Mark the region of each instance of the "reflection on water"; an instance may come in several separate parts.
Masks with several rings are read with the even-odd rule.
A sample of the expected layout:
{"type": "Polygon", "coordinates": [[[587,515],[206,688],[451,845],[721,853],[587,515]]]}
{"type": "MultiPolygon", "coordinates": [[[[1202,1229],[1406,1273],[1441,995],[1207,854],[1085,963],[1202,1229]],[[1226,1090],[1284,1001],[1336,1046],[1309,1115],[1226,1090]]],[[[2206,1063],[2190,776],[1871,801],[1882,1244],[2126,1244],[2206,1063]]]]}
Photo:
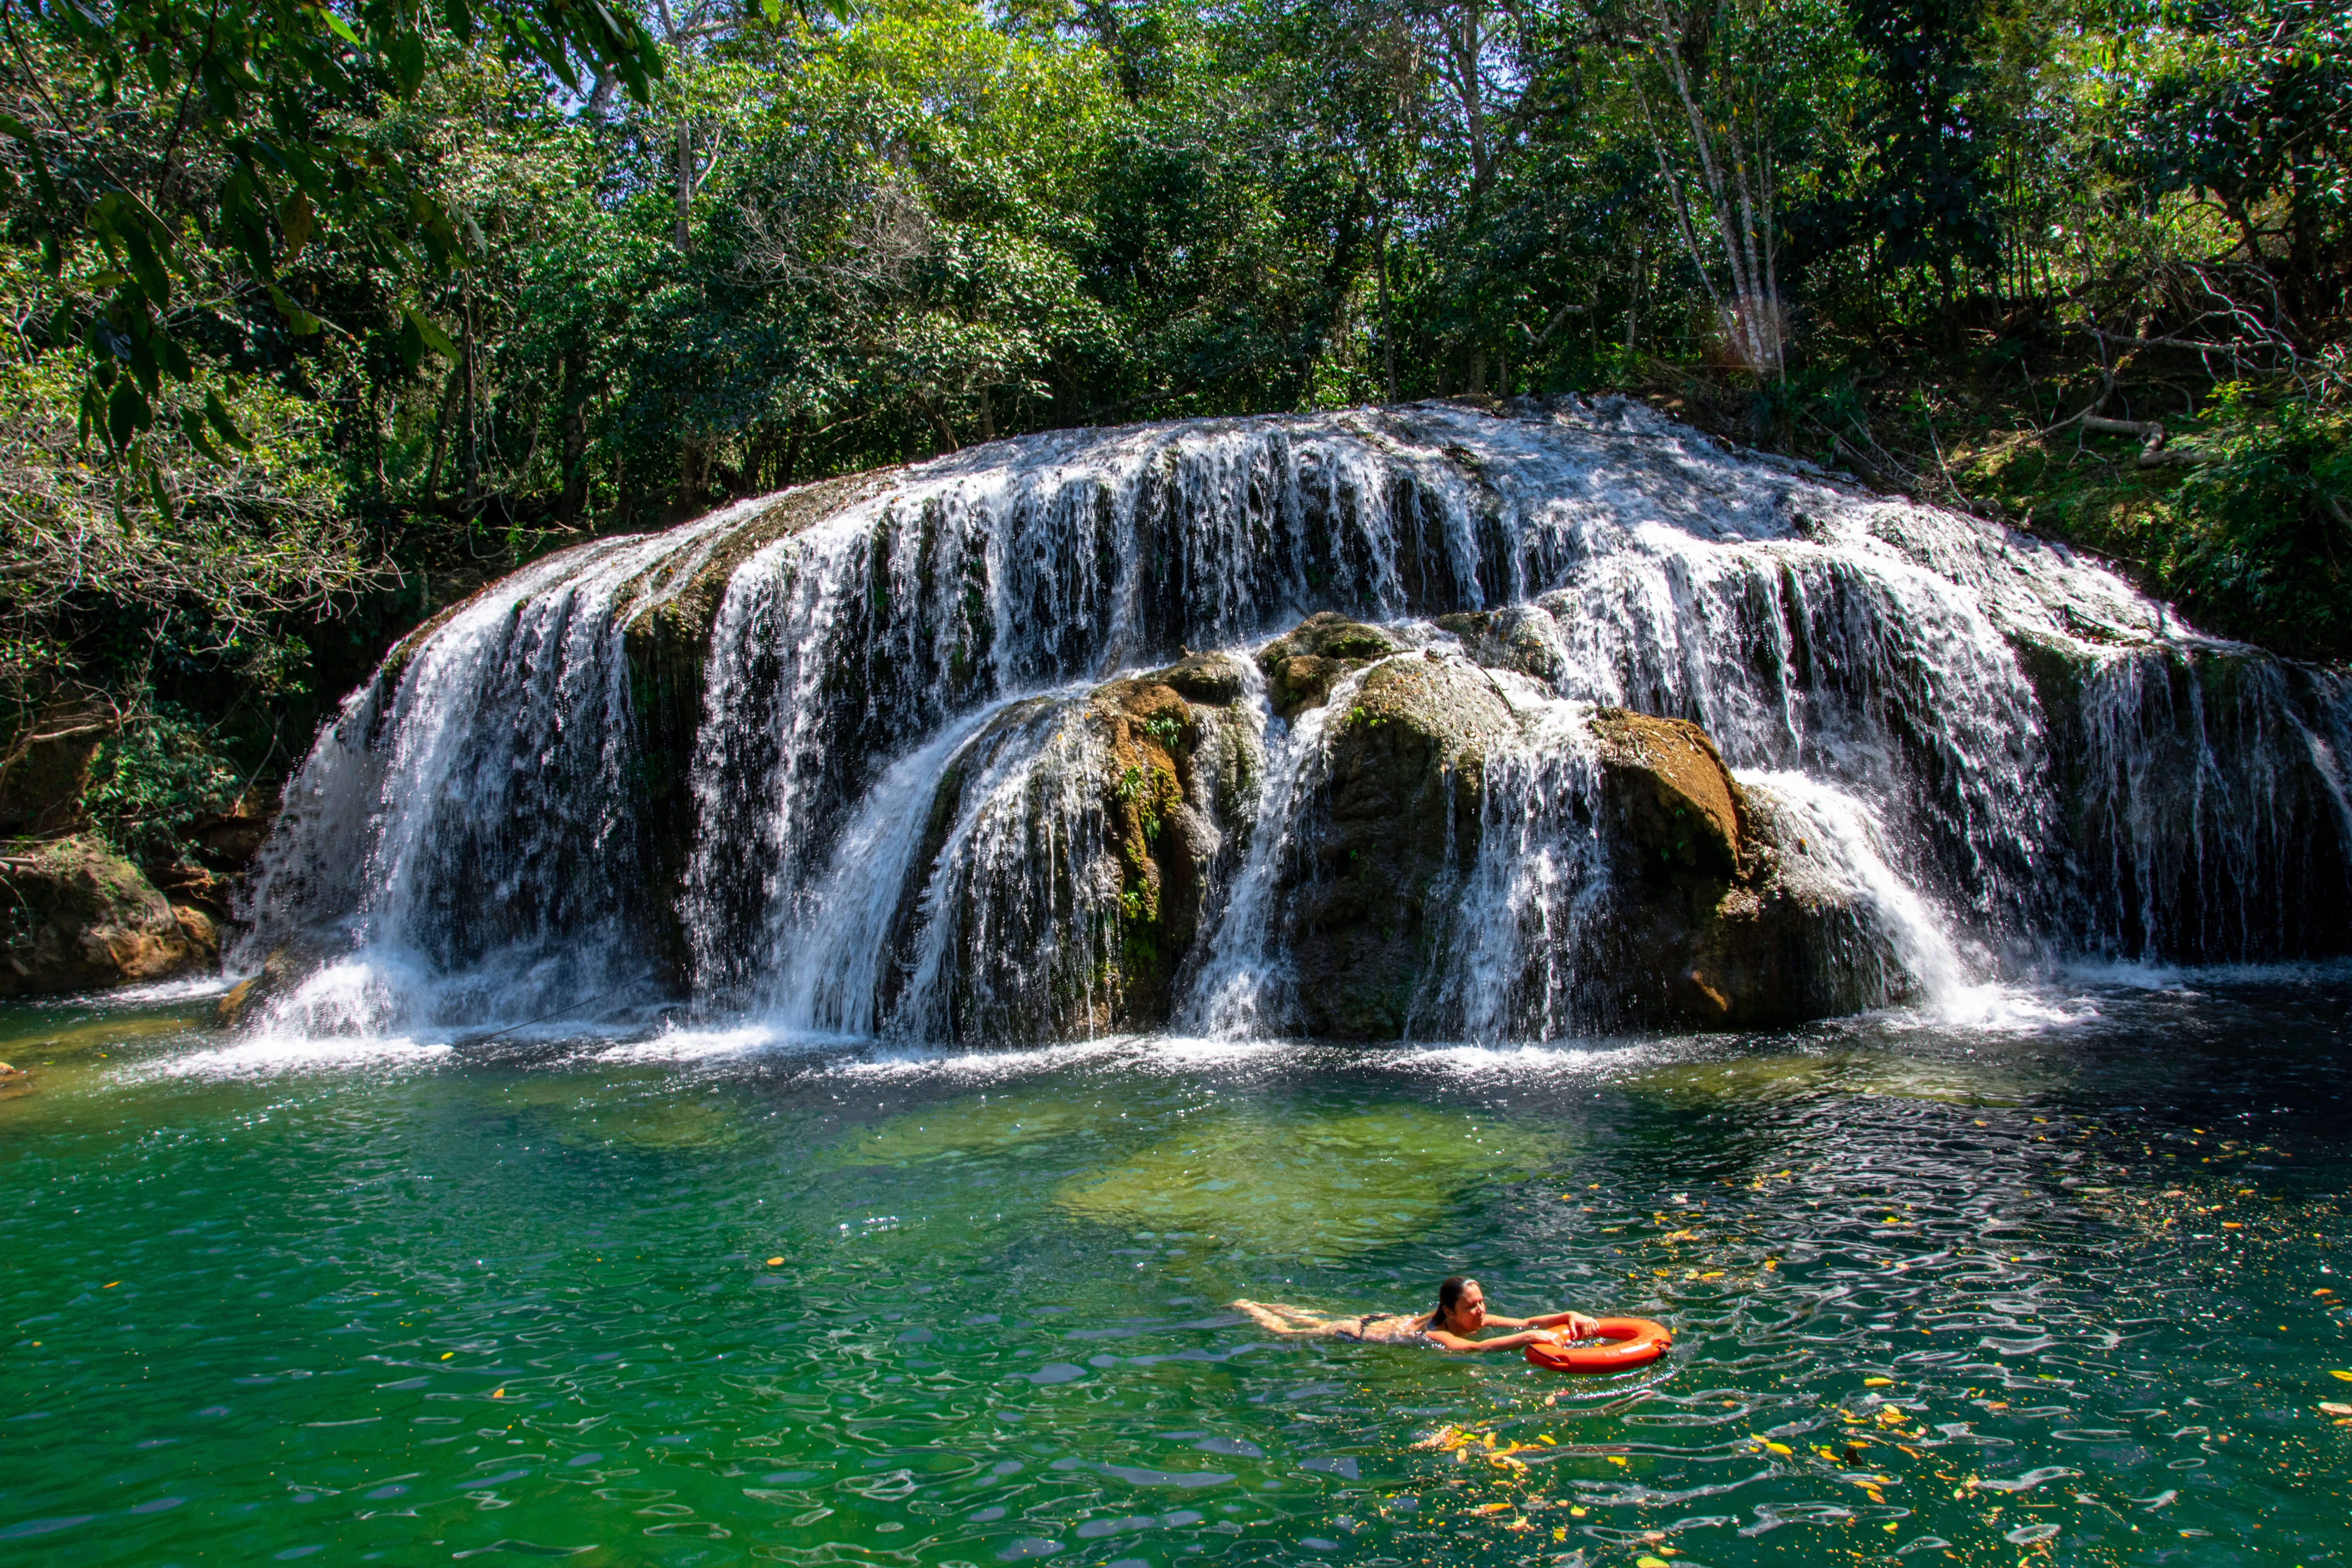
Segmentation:
{"type": "Polygon", "coordinates": [[[14,1338],[0,1384],[0,1542],[27,1562],[430,1561],[579,1554],[588,1563],[986,1563],[1802,1562],[2321,1563],[2347,1536],[2347,1344],[2342,977],[2192,977],[2203,992],[2109,984],[2004,1005],[2005,1028],[1890,1016],[1764,1036],[1517,1050],[1207,1046],[1159,1038],[968,1058],[677,1037],[335,1058],[239,1058],[172,1012],[0,1014],[0,1055],[30,1073],[0,1110],[0,1271],[14,1338]],[[1658,1317],[1677,1335],[1668,1360],[1614,1379],[1572,1379],[1402,1348],[1271,1340],[1221,1307],[1241,1294],[1363,1311],[1412,1310],[1447,1272],[1475,1272],[1502,1311],[1569,1305],[1658,1317]]]}

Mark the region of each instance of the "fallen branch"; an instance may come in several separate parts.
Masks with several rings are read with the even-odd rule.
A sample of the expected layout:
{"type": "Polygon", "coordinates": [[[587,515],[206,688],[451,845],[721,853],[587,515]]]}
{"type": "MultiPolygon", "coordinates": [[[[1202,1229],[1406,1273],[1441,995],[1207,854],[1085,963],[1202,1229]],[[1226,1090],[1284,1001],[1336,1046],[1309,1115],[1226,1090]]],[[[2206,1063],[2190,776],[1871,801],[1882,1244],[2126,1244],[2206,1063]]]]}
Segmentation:
{"type": "Polygon", "coordinates": [[[2170,466],[2195,466],[2210,460],[2203,456],[2189,451],[2165,448],[2168,435],[2161,422],[2120,420],[2086,413],[2076,417],[2085,430],[2096,433],[2126,435],[2140,438],[2144,444],[2136,459],[2136,466],[2145,468],[2170,466]]]}

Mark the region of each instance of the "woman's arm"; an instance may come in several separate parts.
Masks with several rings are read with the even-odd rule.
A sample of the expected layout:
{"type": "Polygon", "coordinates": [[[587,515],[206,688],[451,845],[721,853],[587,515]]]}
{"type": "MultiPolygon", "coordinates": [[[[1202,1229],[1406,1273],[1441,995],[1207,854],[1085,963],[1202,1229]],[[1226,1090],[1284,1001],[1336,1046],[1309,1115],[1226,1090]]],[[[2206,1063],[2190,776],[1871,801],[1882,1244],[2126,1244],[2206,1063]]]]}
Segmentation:
{"type": "Polygon", "coordinates": [[[1532,1330],[1483,1341],[1469,1340],[1446,1331],[1432,1329],[1423,1331],[1432,1342],[1451,1352],[1497,1352],[1521,1349],[1531,1343],[1553,1340],[1556,1336],[1548,1331],[1532,1330]]]}

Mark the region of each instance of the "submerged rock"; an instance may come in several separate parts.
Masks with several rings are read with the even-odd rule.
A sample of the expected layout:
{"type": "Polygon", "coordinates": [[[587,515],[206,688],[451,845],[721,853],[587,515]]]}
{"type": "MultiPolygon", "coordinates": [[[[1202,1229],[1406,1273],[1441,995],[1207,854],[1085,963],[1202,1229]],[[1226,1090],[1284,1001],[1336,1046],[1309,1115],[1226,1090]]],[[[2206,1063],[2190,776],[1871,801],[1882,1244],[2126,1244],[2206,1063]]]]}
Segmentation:
{"type": "Polygon", "coordinates": [[[0,996],[58,994],[171,978],[215,963],[219,940],[212,919],[200,910],[171,904],[136,868],[93,837],[79,836],[44,843],[0,860],[0,880],[7,889],[5,963],[0,964],[0,996]]]}

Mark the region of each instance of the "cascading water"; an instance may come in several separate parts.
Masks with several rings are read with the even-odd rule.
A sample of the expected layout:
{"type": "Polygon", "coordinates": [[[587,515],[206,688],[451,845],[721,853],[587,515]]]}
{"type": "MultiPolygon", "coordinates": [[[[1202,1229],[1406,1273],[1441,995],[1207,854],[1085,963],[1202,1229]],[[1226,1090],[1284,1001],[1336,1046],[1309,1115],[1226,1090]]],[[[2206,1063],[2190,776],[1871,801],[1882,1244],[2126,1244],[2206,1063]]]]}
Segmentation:
{"type": "Polygon", "coordinates": [[[457,1029],[666,996],[803,1033],[972,1041],[1072,1036],[1164,1019],[1203,1033],[1280,1034],[1318,1016],[1295,972],[1298,944],[1352,920],[1398,975],[1384,1026],[1418,1037],[1545,1037],[1609,1026],[1591,988],[1626,882],[1589,725],[1602,709],[1691,721],[1748,787],[1748,814],[1793,843],[1773,895],[1849,910],[1848,1002],[1953,995],[2000,969],[2081,952],[2163,959],[2267,958],[2345,949],[2352,826],[2340,760],[2352,739],[2352,683],[2188,632],[2114,575],[2047,543],[1968,518],[1860,494],[1793,464],[1735,456],[1633,404],[1612,399],[1497,417],[1446,405],[1070,432],[999,443],[884,477],[783,528],[776,502],[751,502],[655,538],[604,541],[538,563],[414,640],[319,740],[263,863],[242,965],[299,938],[333,960],[273,1005],[278,1026],[310,1032],[457,1029]],[[1398,819],[1417,822],[1407,909],[1345,863],[1370,786],[1340,749],[1405,689],[1477,714],[1475,745],[1437,757],[1398,819]],[[690,603],[691,763],[668,795],[641,698],[647,677],[631,631],[690,603]],[[1319,702],[1279,718],[1256,658],[1267,638],[1325,609],[1379,625],[1381,647],[1318,677],[1319,702]]]}
{"type": "Polygon", "coordinates": [[[633,895],[646,879],[641,792],[635,787],[631,691],[621,635],[626,618],[690,574],[739,512],[730,509],[664,535],[601,541],[557,554],[478,595],[402,649],[342,707],[288,788],[282,816],[261,857],[249,902],[250,926],[230,964],[252,969],[283,945],[303,946],[328,963],[272,1008],[277,1025],[311,1034],[389,1034],[505,1022],[591,997],[650,1001],[649,942],[633,895]]]}

